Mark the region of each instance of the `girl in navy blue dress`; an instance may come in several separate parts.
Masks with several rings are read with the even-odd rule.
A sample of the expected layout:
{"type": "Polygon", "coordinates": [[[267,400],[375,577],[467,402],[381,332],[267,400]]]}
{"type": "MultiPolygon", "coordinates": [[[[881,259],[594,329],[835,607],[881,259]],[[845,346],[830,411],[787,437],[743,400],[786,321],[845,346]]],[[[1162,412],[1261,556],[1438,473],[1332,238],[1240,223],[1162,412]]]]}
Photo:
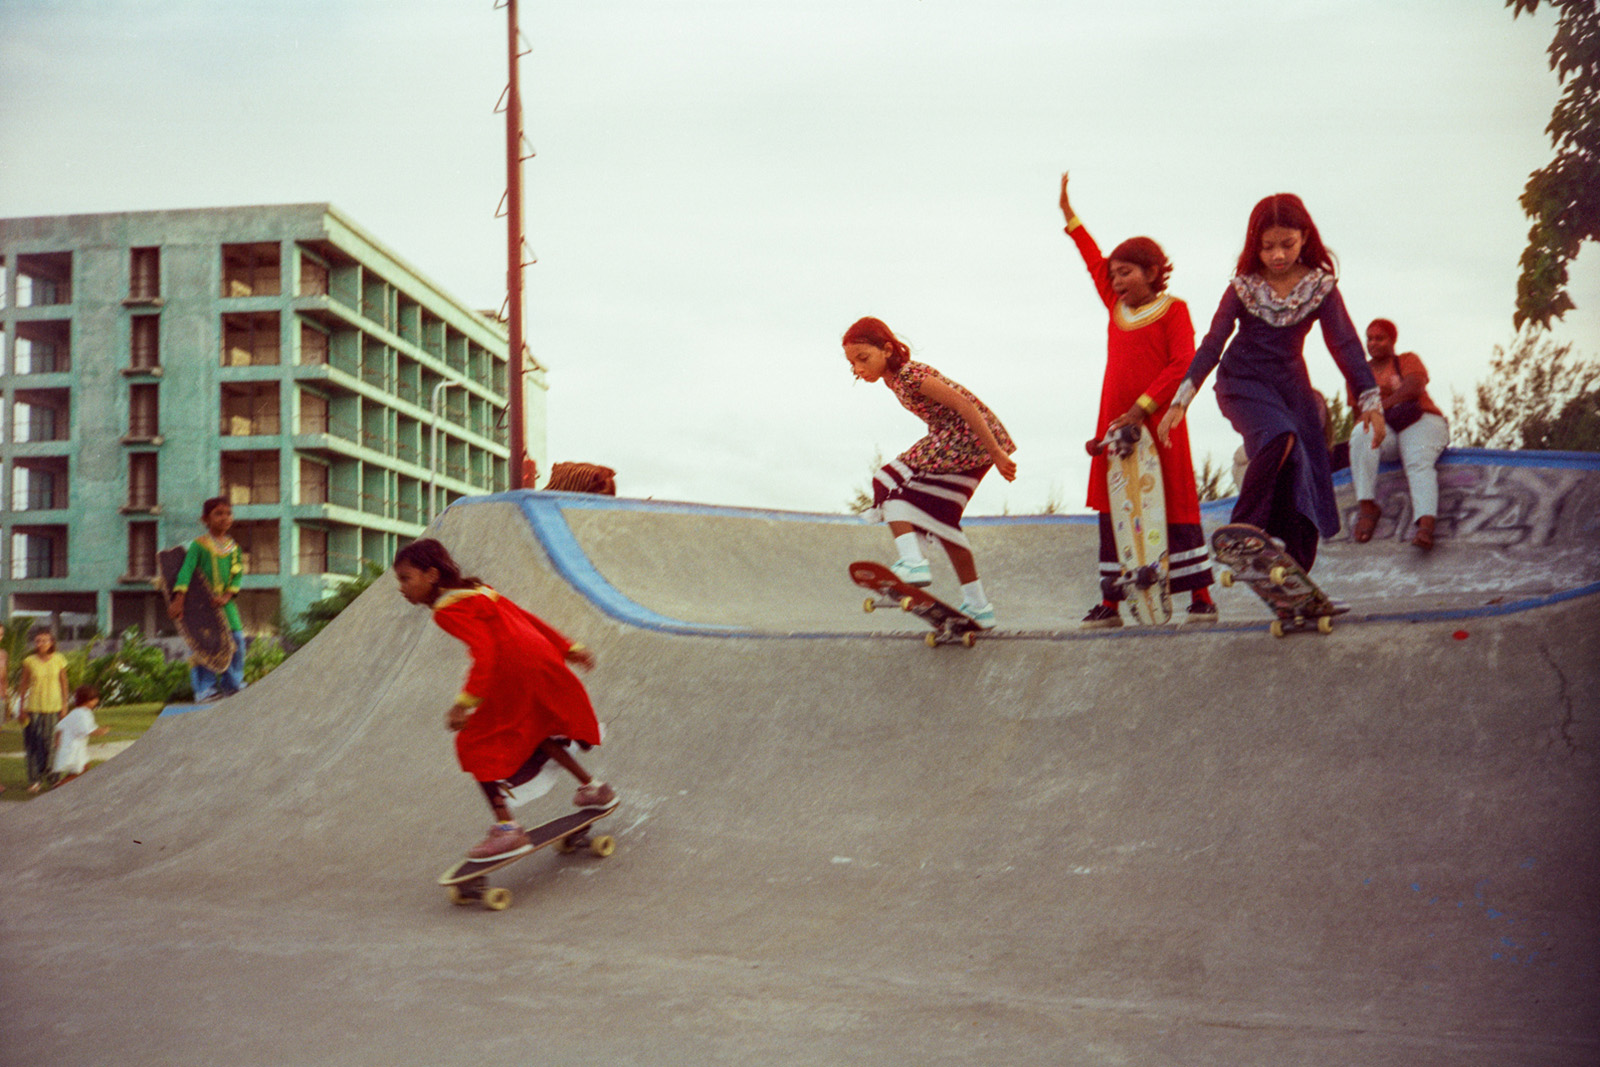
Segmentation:
{"type": "Polygon", "coordinates": [[[1320,323],[1324,341],[1358,401],[1359,419],[1372,433],[1375,448],[1385,432],[1379,390],[1366,361],[1363,346],[1338,290],[1335,264],[1302,200],[1293,194],[1275,194],[1260,201],[1252,212],[1235,275],[1157,433],[1165,443],[1212,369],[1218,369],[1215,389],[1220,409],[1244,439],[1249,462],[1231,521],[1256,525],[1283,542],[1286,551],[1309,573],[1317,555],[1318,536],[1331,537],[1341,528],[1322,428],[1322,405],[1310,382],[1303,355],[1304,341],[1313,323],[1320,323]]]}

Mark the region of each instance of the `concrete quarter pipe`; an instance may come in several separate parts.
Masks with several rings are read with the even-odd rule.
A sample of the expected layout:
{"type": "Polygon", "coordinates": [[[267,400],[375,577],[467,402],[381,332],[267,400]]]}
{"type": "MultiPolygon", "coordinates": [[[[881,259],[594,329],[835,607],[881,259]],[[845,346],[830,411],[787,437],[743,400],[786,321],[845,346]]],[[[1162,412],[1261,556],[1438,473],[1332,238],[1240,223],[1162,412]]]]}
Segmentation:
{"type": "MultiPolygon", "coordinates": [[[[1354,607],[1332,635],[1270,639],[1259,603],[1246,590],[1217,591],[1223,621],[1214,629],[1081,635],[1074,626],[1095,595],[1093,524],[1054,517],[974,522],[970,531],[1003,628],[973,650],[924,648],[918,622],[862,612],[844,564],[888,552],[886,534],[845,518],[521,493],[458,503],[435,526],[464,564],[599,653],[589,685],[609,734],[593,762],[623,793],[613,857],[537,855],[504,871],[517,903],[503,914],[450,906],[433,879],[481,834],[486,813],[440,725],[465,668],[465,652],[383,581],[268,679],[222,704],[164,719],[132,749],[61,790],[0,812],[0,1063],[11,1064],[1161,1064],[1588,1065],[1600,1060],[1600,788],[1594,760],[1600,657],[1600,473],[1593,459],[1455,453],[1445,467],[1440,549],[1423,558],[1404,544],[1403,485],[1374,544],[1328,543],[1316,577],[1354,607]]],[[[567,804],[564,786],[527,811],[544,818],[567,804]]]]}

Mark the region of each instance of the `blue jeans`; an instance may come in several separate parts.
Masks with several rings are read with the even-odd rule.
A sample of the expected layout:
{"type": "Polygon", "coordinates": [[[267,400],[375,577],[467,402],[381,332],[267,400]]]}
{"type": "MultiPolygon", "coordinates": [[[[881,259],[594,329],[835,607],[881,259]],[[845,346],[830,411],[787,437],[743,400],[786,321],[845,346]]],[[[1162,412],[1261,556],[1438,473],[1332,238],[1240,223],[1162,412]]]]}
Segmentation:
{"type": "Polygon", "coordinates": [[[191,666],[191,683],[195,700],[204,700],[214,696],[227,696],[240,691],[245,687],[244,674],[244,664],[246,649],[245,634],[241,631],[232,631],[235,647],[230,665],[221,672],[214,672],[197,664],[191,666]]]}

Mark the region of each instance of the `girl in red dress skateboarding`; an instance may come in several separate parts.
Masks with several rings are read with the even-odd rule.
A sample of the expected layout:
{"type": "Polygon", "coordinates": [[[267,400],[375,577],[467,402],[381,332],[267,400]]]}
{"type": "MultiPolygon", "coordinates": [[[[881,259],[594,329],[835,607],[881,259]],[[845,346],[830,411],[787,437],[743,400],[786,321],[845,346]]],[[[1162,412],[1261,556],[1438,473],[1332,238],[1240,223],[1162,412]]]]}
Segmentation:
{"type": "Polygon", "coordinates": [[[401,593],[411,603],[432,608],[434,622],[467,645],[472,663],[461,693],[447,713],[446,726],[455,733],[459,765],[477,780],[497,820],[484,840],[466,852],[469,859],[509,858],[531,849],[529,837],[511,814],[509,795],[513,788],[531,780],[552,758],[581,782],[573,803],[579,807],[612,807],[618,800],[614,788],[593,778],[567,750],[569,740],[585,750],[601,742],[600,728],[586,690],[567,664],[592,668],[595,656],[475,577],[466,577],[440,541],[423,538],[401,548],[393,566],[401,593]]]}
{"type": "MultiPolygon", "coordinates": [[[[1095,441],[1122,427],[1139,427],[1169,405],[1194,354],[1194,331],[1186,303],[1164,291],[1172,267],[1158,243],[1145,236],[1125,240],[1106,258],[1070,206],[1067,174],[1062,174],[1059,201],[1068,234],[1076,244],[1101,299],[1109,311],[1107,355],[1095,441]]],[[[1215,623],[1218,613],[1208,589],[1213,579],[1200,516],[1198,495],[1186,429],[1180,427],[1156,447],[1162,471],[1171,591],[1191,593],[1187,623],[1215,623]]],[[[1099,514],[1100,577],[1115,577],[1122,572],[1110,517],[1106,454],[1102,450],[1092,461],[1087,504],[1099,514]]],[[[1083,618],[1085,629],[1121,627],[1119,600],[1105,599],[1083,618]]]]}
{"type": "Polygon", "coordinates": [[[973,394],[927,365],[910,360],[910,349],[879,319],[868,317],[853,323],[841,341],[854,376],[868,382],[882,381],[902,405],[929,425],[929,433],[876,473],[873,484],[875,514],[888,523],[900,555],[890,568],[907,585],[925,586],[931,583],[931,570],[919,544],[919,532],[940,540],[963,588],[961,610],[986,630],[995,626],[995,613],[979,579],[969,542],[959,524],[967,502],[992,465],[1007,481],[1015,480],[1014,443],[997,417],[973,394]]]}

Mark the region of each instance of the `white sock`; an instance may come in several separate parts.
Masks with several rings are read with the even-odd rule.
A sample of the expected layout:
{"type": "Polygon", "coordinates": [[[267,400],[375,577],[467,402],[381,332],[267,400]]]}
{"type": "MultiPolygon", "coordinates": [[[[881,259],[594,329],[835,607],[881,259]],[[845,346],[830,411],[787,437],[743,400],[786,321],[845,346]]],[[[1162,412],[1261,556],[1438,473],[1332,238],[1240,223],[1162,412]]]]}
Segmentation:
{"type": "Polygon", "coordinates": [[[895,544],[903,561],[914,564],[926,562],[920,543],[918,535],[915,531],[895,537],[895,544]]]}
{"type": "Polygon", "coordinates": [[[989,605],[981,580],[975,580],[970,583],[966,583],[961,586],[965,602],[976,610],[980,610],[989,605]]]}

